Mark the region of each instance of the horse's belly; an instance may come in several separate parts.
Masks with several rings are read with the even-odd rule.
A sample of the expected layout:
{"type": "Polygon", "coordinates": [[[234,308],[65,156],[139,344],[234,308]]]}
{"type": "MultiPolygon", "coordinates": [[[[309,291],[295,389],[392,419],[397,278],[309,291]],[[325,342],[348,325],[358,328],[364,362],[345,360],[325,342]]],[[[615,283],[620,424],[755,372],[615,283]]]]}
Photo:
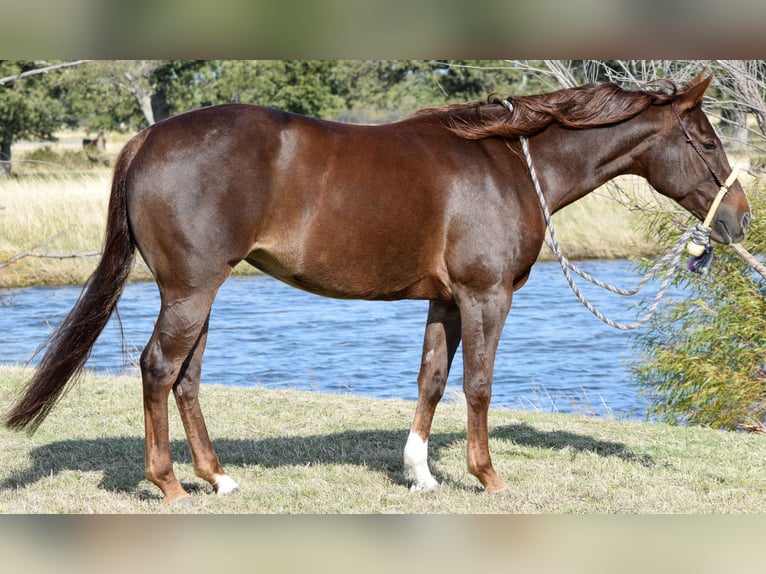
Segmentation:
{"type": "Polygon", "coordinates": [[[451,297],[445,274],[432,271],[425,266],[417,266],[413,269],[410,261],[400,262],[396,265],[377,262],[373,259],[351,261],[320,254],[298,256],[290,251],[278,252],[258,246],[245,258],[249,263],[264,272],[292,286],[320,295],[334,298],[380,300],[421,299],[447,299],[451,297]]]}

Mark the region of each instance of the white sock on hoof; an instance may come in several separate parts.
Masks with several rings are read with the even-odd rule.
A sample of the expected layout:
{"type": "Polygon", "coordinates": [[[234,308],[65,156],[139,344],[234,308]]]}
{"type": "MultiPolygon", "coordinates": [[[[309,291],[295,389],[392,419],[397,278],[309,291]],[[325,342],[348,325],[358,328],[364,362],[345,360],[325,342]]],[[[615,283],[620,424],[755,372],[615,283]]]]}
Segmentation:
{"type": "Polygon", "coordinates": [[[219,497],[233,492],[239,490],[238,484],[232,479],[227,475],[217,475],[215,478],[216,493],[219,497]]]}
{"type": "Polygon", "coordinates": [[[405,476],[412,481],[411,491],[429,491],[433,490],[438,486],[438,482],[433,478],[427,464],[428,444],[427,440],[424,441],[418,434],[411,431],[408,437],[404,452],[405,476]]]}

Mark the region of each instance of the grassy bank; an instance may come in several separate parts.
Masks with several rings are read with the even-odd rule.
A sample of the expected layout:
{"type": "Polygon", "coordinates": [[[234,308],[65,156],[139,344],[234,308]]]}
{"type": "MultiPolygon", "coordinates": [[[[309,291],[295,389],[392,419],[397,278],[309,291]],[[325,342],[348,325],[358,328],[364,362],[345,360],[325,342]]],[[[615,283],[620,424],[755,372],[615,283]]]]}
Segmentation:
{"type": "MultiPolygon", "coordinates": [[[[144,453],[140,382],[134,378],[95,377],[88,374],[57,407],[34,437],[0,430],[0,513],[460,513],[761,513],[766,511],[765,436],[566,415],[496,410],[490,411],[491,447],[496,468],[509,485],[510,492],[489,496],[478,490],[478,482],[465,471],[465,408],[458,400],[439,406],[430,443],[432,470],[442,486],[433,493],[410,493],[402,477],[402,451],[414,408],[414,403],[304,392],[203,386],[201,398],[223,467],[240,483],[241,491],[224,499],[210,495],[211,488],[194,476],[179,417],[171,408],[171,439],[178,477],[192,494],[191,506],[166,507],[160,503],[159,491],[144,478],[144,453]]],[[[22,369],[0,367],[0,406],[5,412],[25,377],[22,369]]]]}
{"type": "Polygon", "coordinates": [[[18,260],[0,271],[0,286],[53,285],[82,283],[92,271],[98,259],[92,255],[101,249],[107,208],[110,172],[105,168],[85,175],[51,176],[40,175],[0,180],[0,254],[0,262],[8,261],[12,257],[22,255],[18,260]],[[41,253],[52,257],[37,257],[41,253]],[[73,257],[57,258],[64,255],[73,257]]]}
{"type": "MultiPolygon", "coordinates": [[[[75,175],[30,174],[17,178],[0,179],[0,265],[17,256],[16,262],[0,270],[0,287],[75,284],[83,283],[95,267],[97,259],[90,254],[101,249],[111,176],[109,168],[101,167],[75,175]]],[[[565,253],[573,259],[615,258],[645,255],[651,252],[652,247],[636,229],[636,222],[640,215],[630,211],[606,194],[597,192],[570,206],[555,216],[558,233],[565,253]]],[[[133,279],[149,279],[148,272],[144,266],[136,265],[133,279]]],[[[236,270],[240,273],[251,272],[249,266],[243,264],[236,270]]],[[[545,249],[542,257],[550,257],[545,249]]]]}

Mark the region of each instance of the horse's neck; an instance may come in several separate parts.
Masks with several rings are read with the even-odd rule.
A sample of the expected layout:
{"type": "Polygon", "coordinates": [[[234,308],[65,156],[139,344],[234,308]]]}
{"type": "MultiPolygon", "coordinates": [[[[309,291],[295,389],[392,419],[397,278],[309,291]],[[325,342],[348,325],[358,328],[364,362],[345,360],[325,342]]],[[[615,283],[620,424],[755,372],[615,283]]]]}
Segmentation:
{"type": "Polygon", "coordinates": [[[646,139],[657,130],[646,122],[638,123],[633,121],[597,129],[569,130],[554,126],[529,140],[532,160],[539,175],[546,199],[552,213],[583,197],[615,177],[625,174],[641,174],[641,166],[638,160],[637,145],[646,145],[646,139]]]}

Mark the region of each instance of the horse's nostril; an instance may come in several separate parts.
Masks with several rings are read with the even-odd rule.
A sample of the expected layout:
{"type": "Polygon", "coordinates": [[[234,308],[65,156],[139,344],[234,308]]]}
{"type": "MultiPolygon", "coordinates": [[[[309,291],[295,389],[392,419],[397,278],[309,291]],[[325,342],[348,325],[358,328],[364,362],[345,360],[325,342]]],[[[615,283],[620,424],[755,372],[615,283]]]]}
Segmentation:
{"type": "Polygon", "coordinates": [[[745,213],[742,219],[742,226],[744,232],[748,229],[751,219],[751,214],[752,213],[749,212],[745,213]]]}

